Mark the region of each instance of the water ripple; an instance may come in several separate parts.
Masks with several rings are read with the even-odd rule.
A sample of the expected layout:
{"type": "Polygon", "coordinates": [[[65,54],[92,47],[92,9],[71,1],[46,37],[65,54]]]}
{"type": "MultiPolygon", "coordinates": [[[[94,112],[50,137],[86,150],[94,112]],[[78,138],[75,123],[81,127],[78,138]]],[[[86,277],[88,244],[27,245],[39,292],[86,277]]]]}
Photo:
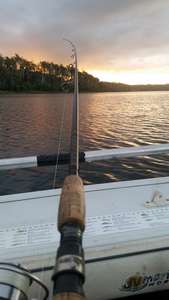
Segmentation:
{"type": "MultiPolygon", "coordinates": [[[[143,92],[139,93],[124,93],[80,94],[80,147],[83,151],[95,149],[126,147],[163,143],[169,143],[169,92],[143,92]]],[[[52,94],[34,95],[0,95],[0,158],[16,157],[43,154],[56,153],[58,148],[59,134],[63,108],[63,99],[66,97],[67,102],[64,127],[61,148],[62,152],[69,150],[71,123],[71,95],[52,94]]],[[[108,161],[81,165],[81,175],[86,183],[95,183],[151,177],[164,176],[168,176],[169,159],[168,155],[159,156],[134,158],[108,161]]],[[[30,191],[51,188],[54,170],[52,167],[34,169],[5,171],[0,173],[0,194],[30,191]]],[[[67,166],[62,166],[59,170],[57,181],[58,187],[62,182],[64,177],[67,172],[67,166]]]]}

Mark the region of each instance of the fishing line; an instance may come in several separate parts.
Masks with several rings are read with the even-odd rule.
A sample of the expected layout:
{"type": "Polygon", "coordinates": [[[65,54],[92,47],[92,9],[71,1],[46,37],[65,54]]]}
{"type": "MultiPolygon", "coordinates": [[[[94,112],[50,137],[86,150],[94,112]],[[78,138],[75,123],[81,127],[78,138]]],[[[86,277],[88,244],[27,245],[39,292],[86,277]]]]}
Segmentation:
{"type": "Polygon", "coordinates": [[[56,162],[54,173],[54,177],[52,187],[54,190],[56,182],[56,178],[58,171],[58,167],[59,157],[61,150],[60,152],[61,148],[62,138],[63,133],[64,121],[65,117],[66,105],[66,95],[65,95],[63,103],[63,109],[62,113],[61,122],[59,133],[58,146],[56,162]]]}
{"type": "MultiPolygon", "coordinates": [[[[40,277],[42,282],[46,285],[48,276],[48,272],[45,272],[45,268],[49,266],[51,262],[51,257],[48,257],[48,258],[45,264],[43,265],[42,266],[41,276],[40,277]]],[[[42,288],[40,288],[38,292],[38,297],[36,297],[40,300],[44,299],[42,298],[43,294],[42,288]]]]}
{"type": "MultiPolygon", "coordinates": [[[[43,265],[42,269],[42,273],[41,271],[42,275],[40,277],[42,282],[44,283],[45,281],[44,282],[45,269],[45,265],[43,265]]],[[[43,289],[39,288],[38,295],[38,299],[41,300],[42,298],[42,290],[43,289]]]]}

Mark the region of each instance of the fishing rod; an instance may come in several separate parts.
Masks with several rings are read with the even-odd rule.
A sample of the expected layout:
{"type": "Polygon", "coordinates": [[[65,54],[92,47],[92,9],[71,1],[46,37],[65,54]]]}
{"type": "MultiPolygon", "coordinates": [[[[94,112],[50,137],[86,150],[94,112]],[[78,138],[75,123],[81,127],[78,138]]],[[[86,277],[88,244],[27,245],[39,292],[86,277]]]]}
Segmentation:
{"type": "Polygon", "coordinates": [[[75,59],[74,64],[74,90],[73,105],[72,124],[71,140],[70,153],[70,160],[69,173],[73,175],[78,175],[79,167],[79,100],[78,81],[78,76],[77,59],[77,55],[76,48],[73,44],[73,43],[69,41],[71,43],[72,47],[73,55],[75,59]]]}
{"type": "Polygon", "coordinates": [[[78,78],[77,55],[76,48],[72,42],[68,40],[65,40],[71,45],[74,59],[74,89],[73,104],[72,125],[70,149],[70,154],[69,175],[65,178],[61,194],[58,215],[58,229],[61,235],[59,248],[57,249],[56,262],[52,279],[54,284],[53,287],[53,300],[86,300],[84,293],[83,286],[85,279],[85,268],[84,253],[82,244],[83,234],[85,227],[85,204],[84,189],[82,180],[79,176],[79,109],[78,86],[78,78]]]}
{"type": "MultiPolygon", "coordinates": [[[[85,227],[85,204],[84,189],[82,179],[78,176],[79,170],[79,110],[78,87],[78,79],[77,56],[76,49],[72,42],[66,40],[71,44],[74,58],[75,58],[74,65],[74,92],[73,103],[72,126],[70,150],[70,154],[69,175],[65,178],[60,199],[58,215],[58,229],[61,235],[60,244],[57,253],[54,273],[52,277],[53,283],[53,300],[85,300],[83,286],[85,279],[85,268],[84,253],[82,244],[83,234],[85,227]]],[[[29,300],[30,289],[36,284],[45,292],[41,300],[47,300],[49,295],[48,288],[36,277],[28,270],[19,265],[13,264],[9,262],[0,262],[0,299],[7,300],[29,300]]]]}

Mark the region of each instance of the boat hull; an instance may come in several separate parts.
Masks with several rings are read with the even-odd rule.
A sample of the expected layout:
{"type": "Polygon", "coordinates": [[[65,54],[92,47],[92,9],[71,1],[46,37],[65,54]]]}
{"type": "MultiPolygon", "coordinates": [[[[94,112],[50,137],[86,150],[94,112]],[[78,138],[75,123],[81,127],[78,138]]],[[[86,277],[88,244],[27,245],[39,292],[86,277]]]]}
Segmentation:
{"type": "MultiPolygon", "coordinates": [[[[86,266],[86,277],[85,290],[88,299],[95,300],[103,300],[117,298],[168,289],[169,285],[169,244],[168,240],[169,224],[169,207],[168,203],[169,191],[169,177],[161,178],[87,186],[86,190],[87,224],[84,238],[84,242],[86,266]]],[[[51,278],[55,261],[56,250],[59,243],[59,235],[56,228],[58,204],[59,202],[60,190],[45,191],[7,196],[0,196],[0,238],[1,242],[0,247],[0,251],[1,261],[7,261],[15,263],[20,263],[29,269],[45,283],[52,290],[51,278]]],[[[40,299],[42,296],[40,289],[39,291],[32,289],[30,294],[40,299]]]]}

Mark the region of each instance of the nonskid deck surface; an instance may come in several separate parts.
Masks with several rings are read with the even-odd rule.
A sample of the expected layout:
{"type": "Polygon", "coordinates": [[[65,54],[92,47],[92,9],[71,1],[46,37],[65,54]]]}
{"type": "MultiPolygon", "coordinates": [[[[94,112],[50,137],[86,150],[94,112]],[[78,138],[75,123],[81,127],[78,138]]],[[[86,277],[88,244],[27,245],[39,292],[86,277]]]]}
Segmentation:
{"type": "MultiPolygon", "coordinates": [[[[86,240],[92,237],[96,237],[102,235],[113,235],[125,233],[132,231],[152,230],[156,227],[169,225],[169,207],[163,207],[161,208],[154,208],[147,211],[145,208],[144,210],[119,213],[100,216],[91,217],[87,218],[86,231],[84,235],[84,239],[86,240]]],[[[59,234],[56,229],[56,225],[55,221],[50,223],[28,224],[8,227],[0,229],[0,250],[5,249],[20,247],[27,247],[35,245],[54,243],[57,244],[59,240],[59,234]]]]}

